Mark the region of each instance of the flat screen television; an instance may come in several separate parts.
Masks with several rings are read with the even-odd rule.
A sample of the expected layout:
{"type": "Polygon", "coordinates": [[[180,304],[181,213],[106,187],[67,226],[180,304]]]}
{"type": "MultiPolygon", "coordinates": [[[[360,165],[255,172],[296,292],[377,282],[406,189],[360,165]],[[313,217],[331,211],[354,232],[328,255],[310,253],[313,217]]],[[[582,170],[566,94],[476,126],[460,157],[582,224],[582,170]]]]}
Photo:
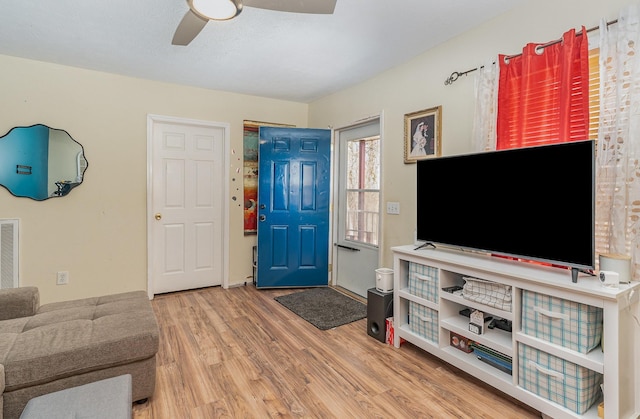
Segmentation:
{"type": "Polygon", "coordinates": [[[575,282],[578,270],[593,269],[595,265],[595,147],[593,141],[578,141],[558,144],[425,159],[417,162],[417,240],[427,243],[437,244],[550,263],[572,268],[575,282]]]}

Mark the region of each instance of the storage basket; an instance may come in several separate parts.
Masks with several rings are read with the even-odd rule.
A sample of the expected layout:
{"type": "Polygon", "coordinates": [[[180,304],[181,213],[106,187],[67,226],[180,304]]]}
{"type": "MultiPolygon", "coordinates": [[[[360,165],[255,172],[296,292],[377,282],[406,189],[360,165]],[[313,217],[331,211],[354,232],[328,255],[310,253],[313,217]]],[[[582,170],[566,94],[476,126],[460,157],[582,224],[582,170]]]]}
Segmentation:
{"type": "Polygon", "coordinates": [[[409,303],[409,327],[411,331],[432,342],[437,343],[439,338],[438,333],[439,329],[438,320],[438,312],[425,306],[419,304],[411,301],[409,303]]]}
{"type": "Polygon", "coordinates": [[[523,344],[519,344],[519,385],[529,391],[558,404],[578,414],[583,414],[600,398],[600,385],[603,379],[601,374],[565,360],[546,353],[523,344]]]}
{"type": "Polygon", "coordinates": [[[411,262],[409,264],[409,292],[414,295],[423,298],[432,302],[438,302],[439,280],[439,272],[438,268],[428,266],[417,263],[411,262]]]}
{"type": "Polygon", "coordinates": [[[598,346],[601,340],[603,325],[603,310],[600,308],[526,290],[522,291],[522,329],[524,333],[544,340],[582,353],[586,353],[598,346]]]}
{"type": "Polygon", "coordinates": [[[471,277],[463,277],[465,282],[462,295],[465,299],[476,302],[505,311],[511,311],[512,307],[512,286],[471,277]]]}

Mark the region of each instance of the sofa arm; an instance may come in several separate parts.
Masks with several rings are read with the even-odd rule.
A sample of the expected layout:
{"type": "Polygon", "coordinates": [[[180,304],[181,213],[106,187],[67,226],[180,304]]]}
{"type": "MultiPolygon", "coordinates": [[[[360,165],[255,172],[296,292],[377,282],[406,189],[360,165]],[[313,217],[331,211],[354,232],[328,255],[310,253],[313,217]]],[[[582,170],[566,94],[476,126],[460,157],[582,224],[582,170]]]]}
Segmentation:
{"type": "Polygon", "coordinates": [[[37,287],[19,287],[21,288],[5,289],[0,289],[0,321],[10,319],[31,316],[35,315],[39,307],[39,292],[37,287]]]}

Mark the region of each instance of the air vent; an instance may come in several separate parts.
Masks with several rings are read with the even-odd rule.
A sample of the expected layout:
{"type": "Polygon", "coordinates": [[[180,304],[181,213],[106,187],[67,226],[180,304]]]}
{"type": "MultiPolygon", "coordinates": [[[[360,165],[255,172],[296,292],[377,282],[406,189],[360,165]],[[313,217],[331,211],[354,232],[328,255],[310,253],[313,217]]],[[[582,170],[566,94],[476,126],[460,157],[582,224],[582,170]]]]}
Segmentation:
{"type": "Polygon", "coordinates": [[[0,219],[0,289],[13,288],[18,288],[18,227],[19,223],[18,220],[14,220],[0,219]]]}

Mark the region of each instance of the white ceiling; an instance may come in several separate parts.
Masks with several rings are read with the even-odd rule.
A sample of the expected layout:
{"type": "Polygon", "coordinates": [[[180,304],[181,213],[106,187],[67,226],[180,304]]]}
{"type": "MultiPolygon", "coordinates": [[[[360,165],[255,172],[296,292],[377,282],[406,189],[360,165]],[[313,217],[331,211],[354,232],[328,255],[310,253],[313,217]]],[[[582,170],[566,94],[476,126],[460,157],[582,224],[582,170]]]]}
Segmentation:
{"type": "Polygon", "coordinates": [[[4,0],[0,6],[0,54],[20,57],[142,78],[306,103],[365,80],[381,72],[407,61],[423,52],[512,8],[524,0],[338,0],[334,15],[312,15],[277,12],[246,7],[236,19],[224,22],[209,22],[192,43],[185,47],[170,45],[175,29],[188,9],[186,0],[4,0]]]}

